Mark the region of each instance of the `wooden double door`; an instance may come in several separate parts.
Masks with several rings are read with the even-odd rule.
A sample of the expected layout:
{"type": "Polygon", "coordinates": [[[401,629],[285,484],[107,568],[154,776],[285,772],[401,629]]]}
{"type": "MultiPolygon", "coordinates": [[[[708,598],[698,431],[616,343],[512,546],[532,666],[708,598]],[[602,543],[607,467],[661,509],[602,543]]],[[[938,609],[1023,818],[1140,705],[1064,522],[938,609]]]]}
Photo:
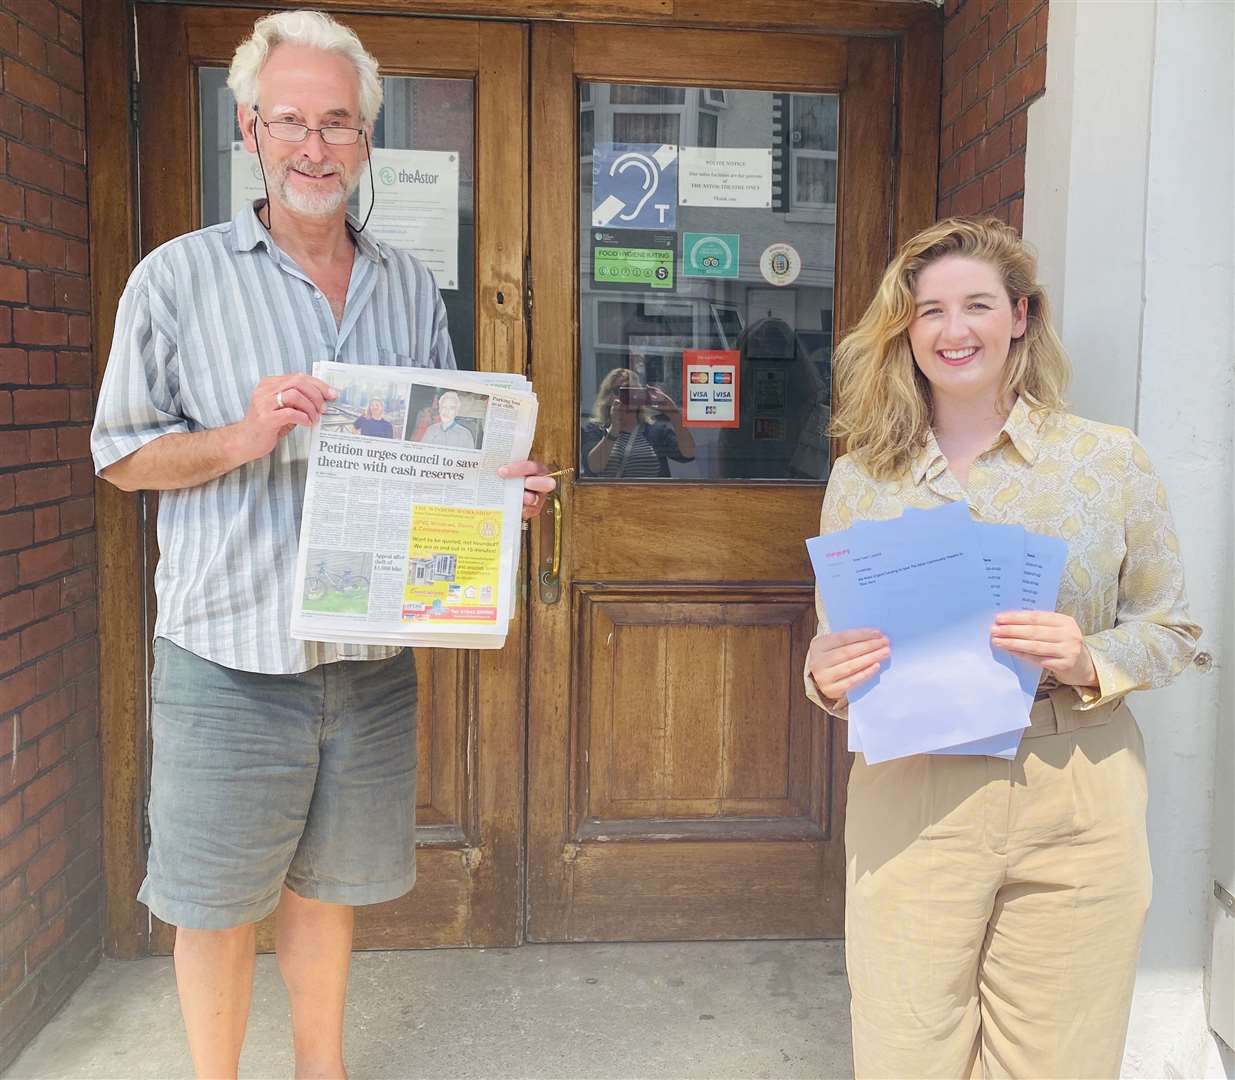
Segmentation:
{"type": "MultiPolygon", "coordinates": [[[[541,402],[536,456],[573,471],[557,502],[527,536],[518,618],[501,652],[420,651],[419,881],[409,897],[360,911],[356,944],[369,949],[546,941],[841,936],[843,925],[844,732],[805,701],[800,674],[816,618],[804,538],[814,533],[831,448],[826,437],[831,342],[865,305],[897,234],[923,224],[934,206],[931,79],[901,37],[358,15],[344,17],[380,61],[388,92],[375,144],[393,154],[458,154],[458,227],[439,273],[461,367],[530,373],[541,402]],[[743,395],[741,403],[689,410],[687,369],[701,361],[743,395]],[[643,470],[587,457],[622,408],[637,418],[623,445],[633,464],[644,424],[643,470]],[[651,203],[616,159],[641,147],[663,150],[651,203]],[[626,218],[601,227],[607,197],[626,199],[626,218]],[[903,99],[918,77],[926,98],[907,116],[903,99]],[[927,148],[914,170],[904,167],[910,145],[927,148]],[[627,389],[615,396],[610,373],[621,368],[627,389]]],[[[137,5],[141,253],[181,233],[225,218],[246,192],[222,79],[232,53],[260,12],[231,7],[137,5]]],[[[167,950],[171,929],[154,925],[148,947],[167,950]]]]}

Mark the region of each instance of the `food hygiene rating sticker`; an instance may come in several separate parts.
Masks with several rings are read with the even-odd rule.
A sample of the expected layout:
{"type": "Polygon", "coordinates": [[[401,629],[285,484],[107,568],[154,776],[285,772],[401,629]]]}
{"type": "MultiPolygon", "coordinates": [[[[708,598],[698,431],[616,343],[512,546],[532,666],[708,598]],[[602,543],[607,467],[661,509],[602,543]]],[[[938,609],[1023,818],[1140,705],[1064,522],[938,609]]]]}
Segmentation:
{"type": "Polygon", "coordinates": [[[593,282],[599,287],[621,289],[656,290],[674,290],[676,233],[651,230],[612,230],[592,229],[593,282]]]}

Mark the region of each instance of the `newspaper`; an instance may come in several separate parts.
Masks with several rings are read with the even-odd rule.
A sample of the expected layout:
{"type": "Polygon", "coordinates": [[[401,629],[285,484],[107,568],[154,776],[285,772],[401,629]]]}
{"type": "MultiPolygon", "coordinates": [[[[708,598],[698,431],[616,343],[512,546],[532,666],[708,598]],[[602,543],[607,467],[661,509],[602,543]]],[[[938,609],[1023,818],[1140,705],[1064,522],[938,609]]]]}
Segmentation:
{"type": "Polygon", "coordinates": [[[349,643],[485,649],[502,647],[514,609],[523,493],[523,479],[501,479],[497,467],[529,457],[538,402],[527,379],[513,374],[468,373],[318,362],[313,373],[339,392],[313,430],[301,530],[290,633],[296,639],[349,643]]]}

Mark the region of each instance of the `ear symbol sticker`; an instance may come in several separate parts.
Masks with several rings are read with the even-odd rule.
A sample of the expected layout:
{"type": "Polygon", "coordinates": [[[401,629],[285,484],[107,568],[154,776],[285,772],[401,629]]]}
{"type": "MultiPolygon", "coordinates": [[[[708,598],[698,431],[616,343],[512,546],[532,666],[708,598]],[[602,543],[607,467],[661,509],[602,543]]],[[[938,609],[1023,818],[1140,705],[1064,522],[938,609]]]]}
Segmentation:
{"type": "Polygon", "coordinates": [[[633,169],[638,171],[641,177],[639,181],[644,194],[633,209],[625,209],[617,215],[620,220],[628,222],[636,220],[650,198],[656,193],[659,183],[659,171],[652,160],[644,154],[636,152],[626,152],[616,159],[609,169],[609,176],[615,176],[633,169]]]}
{"type": "Polygon", "coordinates": [[[592,225],[599,227],[642,229],[674,229],[676,225],[678,170],[678,148],[672,145],[614,144],[601,143],[593,148],[593,206],[592,225]]]}

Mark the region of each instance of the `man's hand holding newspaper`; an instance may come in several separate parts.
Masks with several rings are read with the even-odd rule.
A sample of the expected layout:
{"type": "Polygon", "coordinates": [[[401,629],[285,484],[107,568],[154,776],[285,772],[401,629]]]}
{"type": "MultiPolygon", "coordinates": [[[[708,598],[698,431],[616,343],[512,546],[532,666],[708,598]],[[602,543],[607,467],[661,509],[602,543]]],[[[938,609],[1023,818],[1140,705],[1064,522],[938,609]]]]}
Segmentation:
{"type": "Polygon", "coordinates": [[[540,463],[528,460],[501,466],[498,470],[498,475],[503,478],[524,477],[524,490],[522,516],[525,521],[537,516],[543,510],[547,496],[557,488],[557,482],[549,473],[548,467],[540,463]]]}

